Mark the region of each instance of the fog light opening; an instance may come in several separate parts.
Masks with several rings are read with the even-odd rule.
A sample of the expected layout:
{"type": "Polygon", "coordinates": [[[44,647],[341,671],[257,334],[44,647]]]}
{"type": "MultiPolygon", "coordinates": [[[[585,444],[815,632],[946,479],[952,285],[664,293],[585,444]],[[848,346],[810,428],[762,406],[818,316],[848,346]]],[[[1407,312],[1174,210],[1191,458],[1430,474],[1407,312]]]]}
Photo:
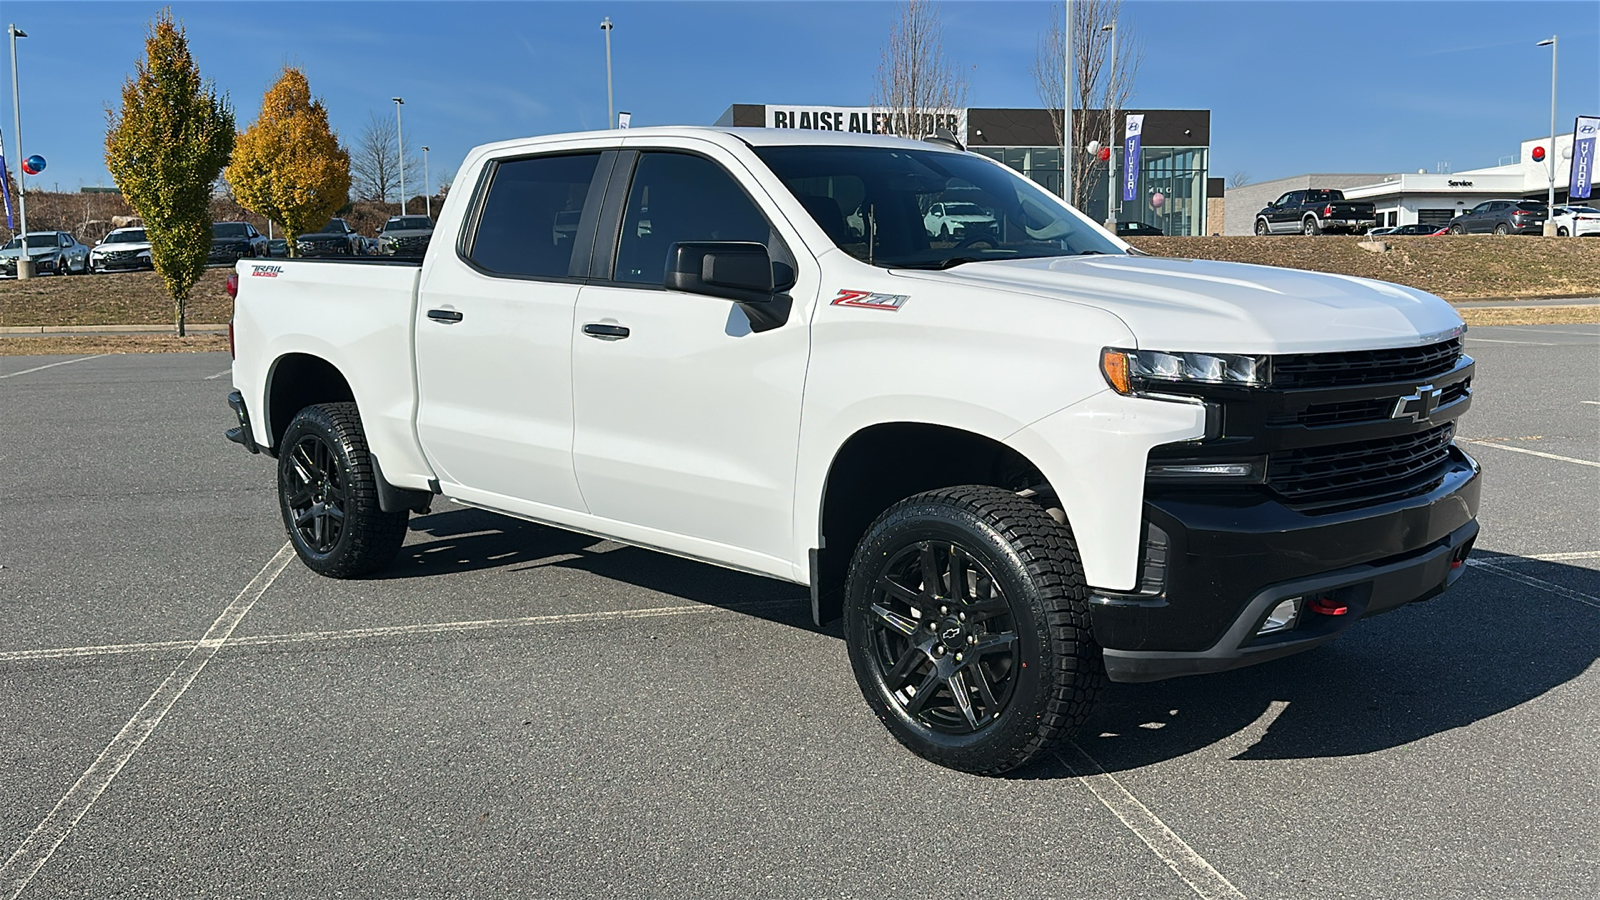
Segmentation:
{"type": "Polygon", "coordinates": [[[1348,606],[1330,598],[1323,597],[1314,599],[1308,604],[1309,610],[1320,615],[1335,616],[1345,615],[1349,610],[1348,606]]]}
{"type": "Polygon", "coordinates": [[[1269,612],[1265,620],[1256,633],[1257,637],[1289,630],[1293,628],[1298,617],[1303,597],[1294,597],[1282,601],[1269,612]]]}

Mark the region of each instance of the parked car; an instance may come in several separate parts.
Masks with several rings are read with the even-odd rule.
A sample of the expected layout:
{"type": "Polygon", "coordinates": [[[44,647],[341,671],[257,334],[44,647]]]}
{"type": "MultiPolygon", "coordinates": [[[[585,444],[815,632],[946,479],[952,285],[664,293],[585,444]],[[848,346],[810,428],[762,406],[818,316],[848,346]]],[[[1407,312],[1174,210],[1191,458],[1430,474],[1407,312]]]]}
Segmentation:
{"type": "Polygon", "coordinates": [[[1546,205],[1543,201],[1516,199],[1497,199],[1483,202],[1451,220],[1448,227],[1450,234],[1494,233],[1498,235],[1517,234],[1541,234],[1546,216],[1546,205]]]}
{"type": "Polygon", "coordinates": [[[266,256],[276,258],[286,258],[288,255],[288,243],[286,239],[277,238],[273,238],[268,240],[266,256]]]}
{"type": "MultiPolygon", "coordinates": [[[[27,233],[28,256],[34,262],[34,274],[88,274],[90,270],[89,255],[91,249],[77,241],[70,233],[62,231],[27,233]]],[[[20,238],[14,237],[0,249],[0,265],[5,275],[15,276],[17,272],[17,263],[22,254],[20,238]]]]}
{"type": "Polygon", "coordinates": [[[335,216],[318,232],[297,236],[295,244],[296,256],[303,257],[355,256],[364,255],[368,241],[343,219],[335,216]]]}
{"type": "Polygon", "coordinates": [[[1134,236],[1161,236],[1165,233],[1158,227],[1142,222],[1126,222],[1118,221],[1116,228],[1116,232],[1119,237],[1134,236]]]}
{"type": "Polygon", "coordinates": [[[1556,225],[1558,236],[1600,236],[1600,209],[1586,206],[1556,206],[1551,218],[1556,225]]]}
{"type": "Polygon", "coordinates": [[[1288,192],[1258,212],[1254,228],[1255,235],[1300,233],[1306,235],[1316,235],[1328,232],[1364,233],[1377,225],[1375,205],[1369,202],[1347,201],[1339,189],[1313,189],[1288,192]]]}
{"type": "Polygon", "coordinates": [[[212,246],[208,259],[210,264],[231,264],[242,258],[255,258],[267,255],[267,238],[246,222],[215,222],[212,228],[212,246]]]}
{"type": "MultiPolygon", "coordinates": [[[[261,529],[287,535],[302,563],[324,577],[355,578],[391,567],[416,513],[447,496],[473,506],[808,586],[814,623],[843,618],[843,641],[865,702],[903,745],[944,766],[992,775],[1052,756],[1089,717],[1101,679],[1138,682],[1236,669],[1318,647],[1396,607],[1437,596],[1468,572],[1481,484],[1478,465],[1453,438],[1473,399],[1461,317],[1443,300],[1410,287],[1292,269],[1138,255],[1084,215],[1001,162],[954,148],[871,135],[694,127],[516,139],[471,150],[438,221],[443,239],[420,260],[368,266],[243,265],[235,290],[230,440],[267,455],[276,472],[278,511],[261,529]],[[1000,226],[967,247],[931,240],[923,216],[955,185],[981,196],[1000,226]],[[867,240],[845,227],[847,191],[867,197],[867,240]],[[578,241],[550,240],[560,213],[581,210],[578,241]]],[[[1322,659],[1329,685],[1369,678],[1359,660],[1322,659]]],[[[1194,692],[1226,707],[1240,680],[1217,679],[1194,692]]],[[[664,672],[664,690],[691,690],[696,673],[664,672]]],[[[1441,640],[1412,651],[1457,661],[1460,650],[1441,640]]]]}
{"type": "Polygon", "coordinates": [[[987,233],[993,230],[996,224],[994,216],[975,204],[968,202],[940,202],[932,205],[924,217],[924,224],[928,234],[946,240],[963,238],[970,233],[987,233]]]}
{"type": "Polygon", "coordinates": [[[89,258],[92,271],[98,273],[154,268],[151,256],[151,245],[144,227],[127,227],[111,231],[106,237],[91,250],[89,258]]]}
{"type": "Polygon", "coordinates": [[[1368,232],[1368,236],[1382,236],[1386,235],[1403,236],[1437,235],[1447,233],[1449,226],[1441,224],[1426,224],[1417,223],[1392,227],[1378,228],[1368,232]]]}
{"type": "MultiPolygon", "coordinates": [[[[428,246],[434,227],[433,221],[425,216],[397,216],[388,218],[377,238],[376,249],[377,255],[408,257],[421,257],[428,246]]],[[[573,224],[575,232],[576,224],[574,219],[573,224]]]]}

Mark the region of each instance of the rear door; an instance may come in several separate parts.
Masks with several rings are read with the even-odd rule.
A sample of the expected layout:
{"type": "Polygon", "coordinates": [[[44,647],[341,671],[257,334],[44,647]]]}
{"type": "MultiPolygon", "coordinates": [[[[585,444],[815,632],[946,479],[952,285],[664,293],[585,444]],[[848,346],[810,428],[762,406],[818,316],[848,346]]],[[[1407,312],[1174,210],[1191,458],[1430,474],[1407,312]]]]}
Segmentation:
{"type": "Polygon", "coordinates": [[[481,178],[457,247],[434,245],[419,293],[415,338],[419,399],[416,433],[447,494],[531,516],[550,510],[585,510],[572,465],[571,339],[574,308],[587,261],[595,216],[602,183],[616,153],[582,149],[491,162],[481,178]],[[581,221],[576,227],[560,227],[576,215],[581,221]]]}
{"type": "Polygon", "coordinates": [[[574,465],[590,513],[617,523],[610,532],[631,540],[792,577],[792,512],[801,400],[809,349],[807,316],[818,286],[814,275],[801,274],[786,324],[756,333],[743,310],[730,300],[663,289],[668,247],[680,241],[752,241],[766,245],[780,272],[795,272],[793,249],[803,246],[764,196],[759,200],[733,175],[743,164],[720,147],[686,140],[682,149],[641,149],[631,174],[619,169],[607,193],[596,279],[581,290],[573,327],[574,465]],[[608,237],[615,253],[603,253],[608,237]]]}

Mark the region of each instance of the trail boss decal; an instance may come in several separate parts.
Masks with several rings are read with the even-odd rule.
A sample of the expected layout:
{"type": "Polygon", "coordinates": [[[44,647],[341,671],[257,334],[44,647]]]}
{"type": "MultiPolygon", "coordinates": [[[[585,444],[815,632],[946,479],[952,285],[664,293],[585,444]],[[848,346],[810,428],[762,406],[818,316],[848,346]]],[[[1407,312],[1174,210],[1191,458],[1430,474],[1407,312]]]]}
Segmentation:
{"type": "Polygon", "coordinates": [[[841,289],[838,295],[831,301],[831,305],[883,310],[897,312],[909,299],[909,295],[896,295],[845,289],[841,289]]]}
{"type": "Polygon", "coordinates": [[[251,267],[251,273],[252,277],[278,277],[283,270],[281,266],[277,265],[261,265],[253,264],[251,267]]]}

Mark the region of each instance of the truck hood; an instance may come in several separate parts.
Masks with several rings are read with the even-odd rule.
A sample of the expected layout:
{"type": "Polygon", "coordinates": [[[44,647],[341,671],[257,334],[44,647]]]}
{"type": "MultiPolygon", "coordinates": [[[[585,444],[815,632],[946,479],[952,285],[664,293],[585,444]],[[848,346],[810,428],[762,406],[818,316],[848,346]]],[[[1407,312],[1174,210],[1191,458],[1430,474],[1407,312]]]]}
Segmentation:
{"type": "Polygon", "coordinates": [[[972,288],[1008,290],[1073,302],[1107,311],[1124,321],[1142,348],[1247,353],[1291,353],[1415,346],[1439,341],[1461,329],[1462,320],[1444,300],[1412,288],[1363,278],[1247,264],[1158,257],[1097,255],[972,263],[938,273],[899,271],[912,277],[961,283],[972,288]]]}

